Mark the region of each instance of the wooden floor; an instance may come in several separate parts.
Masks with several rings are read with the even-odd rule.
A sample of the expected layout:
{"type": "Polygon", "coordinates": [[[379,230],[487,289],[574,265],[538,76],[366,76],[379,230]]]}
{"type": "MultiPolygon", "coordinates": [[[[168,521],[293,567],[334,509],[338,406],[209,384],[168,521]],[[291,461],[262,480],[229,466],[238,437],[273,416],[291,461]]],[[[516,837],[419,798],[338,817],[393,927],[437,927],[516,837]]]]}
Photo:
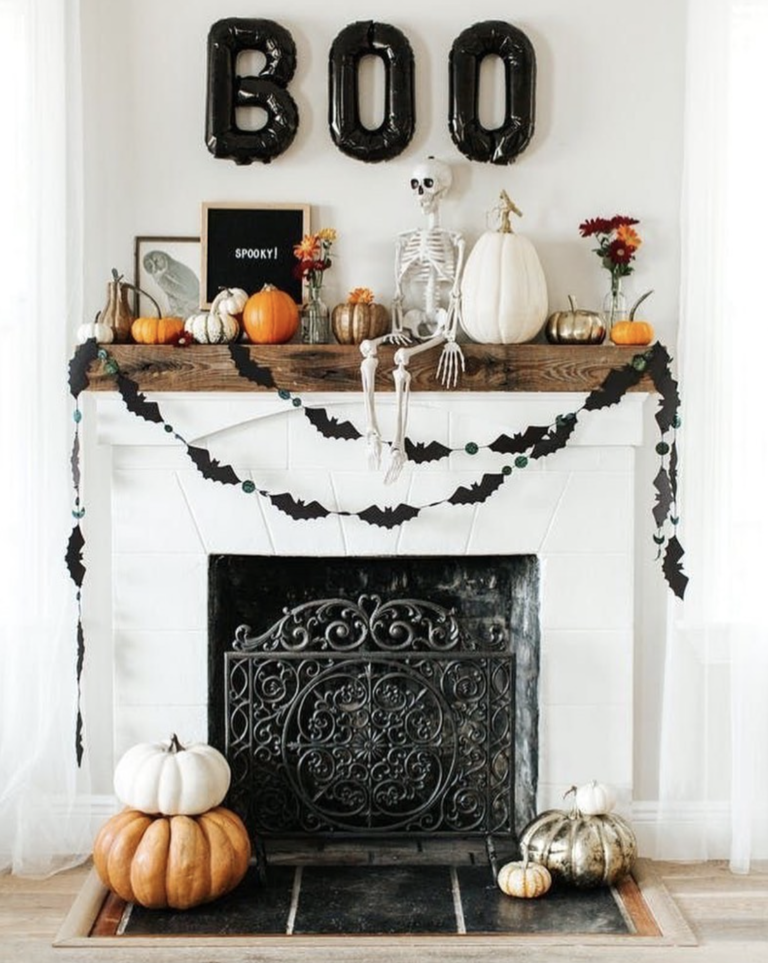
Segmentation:
{"type": "MultiPolygon", "coordinates": [[[[337,946],[323,949],[321,940],[315,948],[287,948],[284,942],[272,949],[249,952],[241,947],[225,948],[139,947],[119,949],[52,947],[53,940],[90,868],[82,867],[44,881],[0,875],[0,963],[73,963],[80,960],[90,963],[140,963],[156,961],[215,963],[234,960],[240,963],[305,961],[315,963],[365,963],[373,960],[390,963],[420,963],[428,960],[497,963],[499,954],[487,949],[457,944],[455,952],[446,951],[444,944],[433,955],[423,943],[417,948],[403,938],[394,945],[372,946],[368,952],[350,948],[349,954],[337,946]]],[[[633,947],[515,947],[514,963],[562,961],[602,961],[614,963],[656,963],[662,961],[689,963],[768,963],[768,869],[745,876],[733,876],[724,863],[697,864],[657,863],[653,865],[699,940],[698,947],[641,946],[633,947]]]]}

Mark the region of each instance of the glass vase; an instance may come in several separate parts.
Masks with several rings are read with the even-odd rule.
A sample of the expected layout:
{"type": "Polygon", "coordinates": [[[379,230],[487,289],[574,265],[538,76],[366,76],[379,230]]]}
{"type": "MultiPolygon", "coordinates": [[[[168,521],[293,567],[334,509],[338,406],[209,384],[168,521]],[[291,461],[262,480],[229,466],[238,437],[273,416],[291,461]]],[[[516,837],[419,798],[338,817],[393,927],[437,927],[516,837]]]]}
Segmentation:
{"type": "Polygon", "coordinates": [[[617,322],[627,320],[628,316],[628,311],[626,298],[622,290],[622,278],[617,276],[612,276],[610,289],[604,298],[602,311],[606,332],[606,340],[610,339],[612,326],[617,322]]]}
{"type": "Polygon", "coordinates": [[[301,342],[305,344],[325,344],[330,342],[330,312],[328,307],[321,298],[321,287],[309,285],[307,300],[302,304],[300,311],[300,332],[301,342]]]}

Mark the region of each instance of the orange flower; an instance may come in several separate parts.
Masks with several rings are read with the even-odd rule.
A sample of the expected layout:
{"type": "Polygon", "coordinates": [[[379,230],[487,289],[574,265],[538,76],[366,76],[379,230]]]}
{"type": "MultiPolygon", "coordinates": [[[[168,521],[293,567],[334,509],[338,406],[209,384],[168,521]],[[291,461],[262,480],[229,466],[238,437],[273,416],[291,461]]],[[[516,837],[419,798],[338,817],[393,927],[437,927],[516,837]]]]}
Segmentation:
{"type": "Polygon", "coordinates": [[[358,287],[350,291],[348,297],[348,303],[353,304],[359,303],[366,304],[370,304],[373,302],[374,298],[373,292],[368,288],[364,287],[358,287]]]}
{"type": "Polygon", "coordinates": [[[616,238],[625,245],[634,249],[637,249],[642,244],[642,240],[635,230],[630,225],[621,225],[616,230],[616,238]]]}
{"type": "Polygon", "coordinates": [[[315,260],[319,254],[319,235],[308,234],[304,236],[299,244],[294,246],[294,255],[301,260],[315,260]]]}

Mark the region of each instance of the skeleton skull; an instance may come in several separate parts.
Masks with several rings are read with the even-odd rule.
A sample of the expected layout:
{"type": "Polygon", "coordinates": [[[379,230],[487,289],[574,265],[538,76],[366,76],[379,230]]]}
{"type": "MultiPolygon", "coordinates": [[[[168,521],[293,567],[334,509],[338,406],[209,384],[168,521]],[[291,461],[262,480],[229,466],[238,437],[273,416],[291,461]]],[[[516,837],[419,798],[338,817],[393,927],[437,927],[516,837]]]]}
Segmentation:
{"type": "Polygon", "coordinates": [[[436,210],[442,198],[448,191],[452,183],[452,174],[447,164],[430,156],[426,161],[420,163],[411,174],[410,186],[420,205],[423,213],[430,214],[436,210]]]}

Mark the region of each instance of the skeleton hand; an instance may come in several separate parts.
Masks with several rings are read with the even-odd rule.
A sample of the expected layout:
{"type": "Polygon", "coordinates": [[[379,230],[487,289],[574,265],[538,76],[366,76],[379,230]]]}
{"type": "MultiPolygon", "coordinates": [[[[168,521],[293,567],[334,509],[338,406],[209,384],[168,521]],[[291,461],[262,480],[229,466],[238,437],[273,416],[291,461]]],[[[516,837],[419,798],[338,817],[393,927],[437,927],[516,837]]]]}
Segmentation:
{"type": "Polygon", "coordinates": [[[454,341],[448,341],[444,346],[438,364],[436,375],[447,389],[455,388],[458,382],[459,370],[463,373],[465,369],[465,359],[460,346],[454,341]]]}
{"type": "Polygon", "coordinates": [[[411,335],[403,326],[403,321],[402,298],[396,296],[392,305],[392,329],[390,333],[383,338],[384,342],[402,346],[408,345],[412,343],[411,335]]]}

